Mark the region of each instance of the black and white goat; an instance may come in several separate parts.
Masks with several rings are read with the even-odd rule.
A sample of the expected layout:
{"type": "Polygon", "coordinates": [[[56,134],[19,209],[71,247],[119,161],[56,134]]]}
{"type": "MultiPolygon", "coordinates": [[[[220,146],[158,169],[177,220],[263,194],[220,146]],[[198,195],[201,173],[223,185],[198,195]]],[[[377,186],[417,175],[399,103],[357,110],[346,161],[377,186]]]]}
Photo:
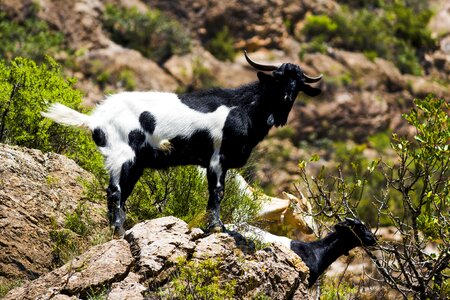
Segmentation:
{"type": "Polygon", "coordinates": [[[312,286],[320,275],[338,258],[342,255],[348,255],[349,251],[354,248],[360,246],[372,246],[376,244],[376,237],[361,221],[356,219],[347,218],[343,221],[338,223],[334,226],[335,231],[331,232],[325,237],[319,240],[311,242],[304,242],[296,240],[292,240],[286,237],[278,236],[271,234],[256,227],[246,224],[237,228],[233,225],[226,227],[231,230],[238,230],[240,234],[251,239],[255,238],[264,243],[279,243],[290,249],[297,254],[308,267],[310,272],[308,280],[308,287],[312,286]]]}
{"type": "Polygon", "coordinates": [[[261,72],[257,73],[259,81],[233,89],[214,89],[179,95],[172,93],[150,92],[124,92],[110,96],[97,106],[91,115],[82,114],[61,104],[54,104],[42,115],[62,124],[85,127],[91,130],[93,138],[104,157],[110,176],[110,181],[107,193],[110,221],[115,227],[116,231],[122,232],[125,219],[125,202],[146,167],[158,169],[181,165],[198,165],[207,169],[209,198],[207,207],[209,230],[223,230],[223,225],[220,219],[220,205],[224,192],[225,175],[228,169],[243,167],[252,150],[266,135],[273,126],[283,126],[287,121],[288,115],[300,90],[310,96],[317,96],[321,91],[308,85],[320,80],[322,76],[313,78],[305,75],[299,66],[289,63],[282,64],[280,67],[258,64],[250,60],[245,52],[248,63],[261,72]],[[273,72],[268,74],[262,72],[273,72]]]}

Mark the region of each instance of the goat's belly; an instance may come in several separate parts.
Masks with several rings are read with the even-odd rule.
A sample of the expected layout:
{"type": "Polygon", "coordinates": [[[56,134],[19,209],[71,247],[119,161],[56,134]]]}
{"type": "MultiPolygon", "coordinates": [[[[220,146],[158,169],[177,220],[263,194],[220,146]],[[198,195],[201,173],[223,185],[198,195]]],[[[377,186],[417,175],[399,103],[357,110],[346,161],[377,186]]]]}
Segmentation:
{"type": "Polygon", "coordinates": [[[148,146],[137,153],[137,159],[145,164],[145,166],[150,168],[161,169],[173,166],[186,165],[198,165],[206,168],[209,164],[214,151],[213,143],[210,138],[202,135],[207,135],[207,133],[200,133],[195,135],[190,138],[182,137],[177,137],[169,141],[170,145],[169,149],[164,151],[155,149],[148,146]]]}

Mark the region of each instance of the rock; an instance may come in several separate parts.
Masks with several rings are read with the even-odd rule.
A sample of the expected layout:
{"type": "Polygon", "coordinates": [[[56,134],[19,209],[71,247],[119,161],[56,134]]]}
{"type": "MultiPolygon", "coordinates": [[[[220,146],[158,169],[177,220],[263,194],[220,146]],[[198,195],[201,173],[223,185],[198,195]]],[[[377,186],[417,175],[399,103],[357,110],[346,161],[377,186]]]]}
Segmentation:
{"type": "Polygon", "coordinates": [[[199,73],[209,72],[209,77],[213,78],[215,85],[226,87],[235,87],[256,80],[256,72],[250,69],[245,65],[219,61],[215,57],[200,46],[195,46],[190,53],[182,56],[174,55],[164,64],[164,68],[168,70],[170,74],[185,86],[191,86],[194,88],[201,88],[204,84],[199,77],[205,76],[199,73]]]}
{"type": "Polygon", "coordinates": [[[416,97],[423,98],[427,96],[428,94],[432,93],[438,97],[447,98],[450,96],[450,90],[446,87],[436,82],[425,79],[427,78],[417,76],[409,75],[404,75],[404,77],[412,94],[416,97]]]}
{"type": "Polygon", "coordinates": [[[190,231],[187,224],[173,217],[165,217],[156,221],[152,220],[141,223],[128,230],[125,235],[125,239],[130,242],[132,250],[134,256],[139,256],[137,267],[141,273],[148,277],[158,274],[168,262],[175,263],[177,258],[185,258],[193,251],[195,244],[190,240],[189,235],[190,231]]]}
{"type": "Polygon", "coordinates": [[[94,291],[105,286],[110,283],[123,280],[129,272],[133,261],[129,245],[125,240],[114,240],[92,248],[88,251],[62,267],[55,270],[37,279],[26,284],[22,287],[13,290],[3,299],[52,299],[56,296],[73,296],[77,295],[84,296],[88,295],[90,291],[94,291]]]}
{"type": "Polygon", "coordinates": [[[39,7],[38,16],[59,30],[64,33],[66,40],[72,49],[94,49],[106,47],[111,44],[110,38],[106,36],[102,29],[101,18],[104,7],[102,1],[98,0],[87,0],[71,1],[66,3],[56,0],[37,0],[39,7]]]}
{"type": "MultiPolygon", "coordinates": [[[[93,180],[92,175],[82,169],[73,161],[61,155],[50,153],[45,154],[40,151],[0,144],[0,243],[2,250],[0,254],[0,275],[9,279],[28,278],[33,279],[38,277],[51,269],[54,263],[52,254],[53,244],[49,233],[54,229],[64,227],[65,215],[73,212],[82,198],[83,188],[80,179],[93,180]]],[[[107,225],[103,214],[105,209],[102,204],[91,202],[88,198],[86,203],[90,208],[89,217],[94,225],[101,226],[107,225]]]]}
{"type": "Polygon", "coordinates": [[[235,299],[252,299],[256,296],[265,295],[271,299],[310,299],[307,288],[308,269],[298,256],[288,249],[276,244],[261,250],[255,249],[253,242],[245,239],[237,233],[218,233],[206,235],[199,229],[191,230],[185,222],[173,217],[165,217],[144,222],[136,225],[125,233],[125,239],[113,240],[101,245],[94,247],[65,265],[39,278],[9,292],[4,299],[75,299],[101,294],[107,299],[159,299],[164,292],[170,293],[172,286],[171,280],[180,266],[179,258],[198,263],[207,260],[215,260],[219,269],[220,282],[234,282],[235,299]]]}
{"type": "Polygon", "coordinates": [[[170,92],[175,90],[178,86],[177,82],[154,62],[144,57],[138,51],[126,48],[113,44],[106,48],[91,50],[81,57],[77,61],[81,69],[85,70],[85,73],[97,76],[100,72],[110,77],[106,80],[115,83],[118,90],[123,90],[127,87],[120,83],[124,80],[120,77],[126,76],[130,77],[134,84],[133,89],[140,90],[154,90],[170,92]]]}
{"type": "Polygon", "coordinates": [[[445,0],[437,0],[432,2],[433,9],[436,13],[432,17],[427,26],[435,37],[444,36],[450,34],[450,3],[445,0]]]}
{"type": "Polygon", "coordinates": [[[302,61],[306,64],[310,66],[314,69],[316,73],[323,73],[326,78],[331,77],[337,77],[341,76],[347,72],[347,69],[341,63],[329,56],[323,54],[317,53],[312,54],[306,54],[302,61]]]}
{"type": "Polygon", "coordinates": [[[141,280],[140,276],[136,273],[130,272],[124,280],[120,282],[113,283],[111,287],[111,291],[108,293],[107,300],[139,300],[144,299],[143,293],[146,289],[146,287],[139,283],[141,280]]]}

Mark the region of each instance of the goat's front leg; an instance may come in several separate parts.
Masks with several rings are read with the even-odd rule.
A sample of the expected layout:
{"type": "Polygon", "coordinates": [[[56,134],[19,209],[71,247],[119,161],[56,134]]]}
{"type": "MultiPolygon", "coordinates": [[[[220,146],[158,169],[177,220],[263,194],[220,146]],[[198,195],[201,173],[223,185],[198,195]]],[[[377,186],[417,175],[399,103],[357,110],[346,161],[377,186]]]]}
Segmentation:
{"type": "Polygon", "coordinates": [[[220,160],[220,155],[215,160],[213,159],[210,165],[207,170],[207,178],[208,182],[209,198],[207,208],[208,225],[207,230],[210,232],[218,232],[225,231],[225,228],[223,224],[220,219],[220,204],[224,196],[225,184],[225,178],[227,170],[223,166],[220,160]]]}

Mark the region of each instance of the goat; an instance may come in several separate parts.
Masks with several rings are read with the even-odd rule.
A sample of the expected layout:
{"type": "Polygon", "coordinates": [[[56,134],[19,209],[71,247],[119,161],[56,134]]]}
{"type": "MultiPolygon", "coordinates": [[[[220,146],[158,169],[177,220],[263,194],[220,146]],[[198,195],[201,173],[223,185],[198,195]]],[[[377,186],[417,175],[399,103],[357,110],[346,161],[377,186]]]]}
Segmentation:
{"type": "MultiPolygon", "coordinates": [[[[348,255],[349,251],[354,248],[360,246],[372,246],[376,244],[376,236],[368,229],[364,223],[357,219],[346,218],[344,221],[337,223],[334,227],[335,231],[331,232],[325,237],[319,240],[311,242],[304,242],[296,240],[292,240],[286,237],[278,236],[271,234],[260,229],[246,224],[239,227],[239,232],[244,236],[248,238],[255,238],[264,243],[279,243],[290,249],[299,256],[309,269],[308,287],[312,287],[319,276],[338,258],[342,255],[348,255]]],[[[227,225],[228,230],[236,230],[236,227],[227,225]]]]}
{"type": "Polygon", "coordinates": [[[116,231],[123,234],[123,224],[125,220],[125,202],[146,167],[158,169],[182,165],[198,165],[206,169],[209,195],[207,207],[208,231],[220,231],[224,229],[220,216],[220,203],[224,195],[225,176],[228,169],[244,166],[252,150],[267,134],[272,127],[284,125],[295,100],[300,90],[310,96],[317,96],[321,90],[307,85],[321,80],[322,76],[311,77],[303,73],[299,66],[289,63],[283,64],[279,67],[259,64],[252,61],[245,52],[246,61],[257,70],[258,81],[233,89],[219,88],[178,95],[173,93],[151,92],[124,92],[110,96],[94,109],[91,115],[82,114],[59,103],[52,104],[42,115],[60,124],[85,127],[91,130],[93,139],[104,157],[106,166],[110,176],[110,181],[107,191],[109,218],[116,231]]]}

